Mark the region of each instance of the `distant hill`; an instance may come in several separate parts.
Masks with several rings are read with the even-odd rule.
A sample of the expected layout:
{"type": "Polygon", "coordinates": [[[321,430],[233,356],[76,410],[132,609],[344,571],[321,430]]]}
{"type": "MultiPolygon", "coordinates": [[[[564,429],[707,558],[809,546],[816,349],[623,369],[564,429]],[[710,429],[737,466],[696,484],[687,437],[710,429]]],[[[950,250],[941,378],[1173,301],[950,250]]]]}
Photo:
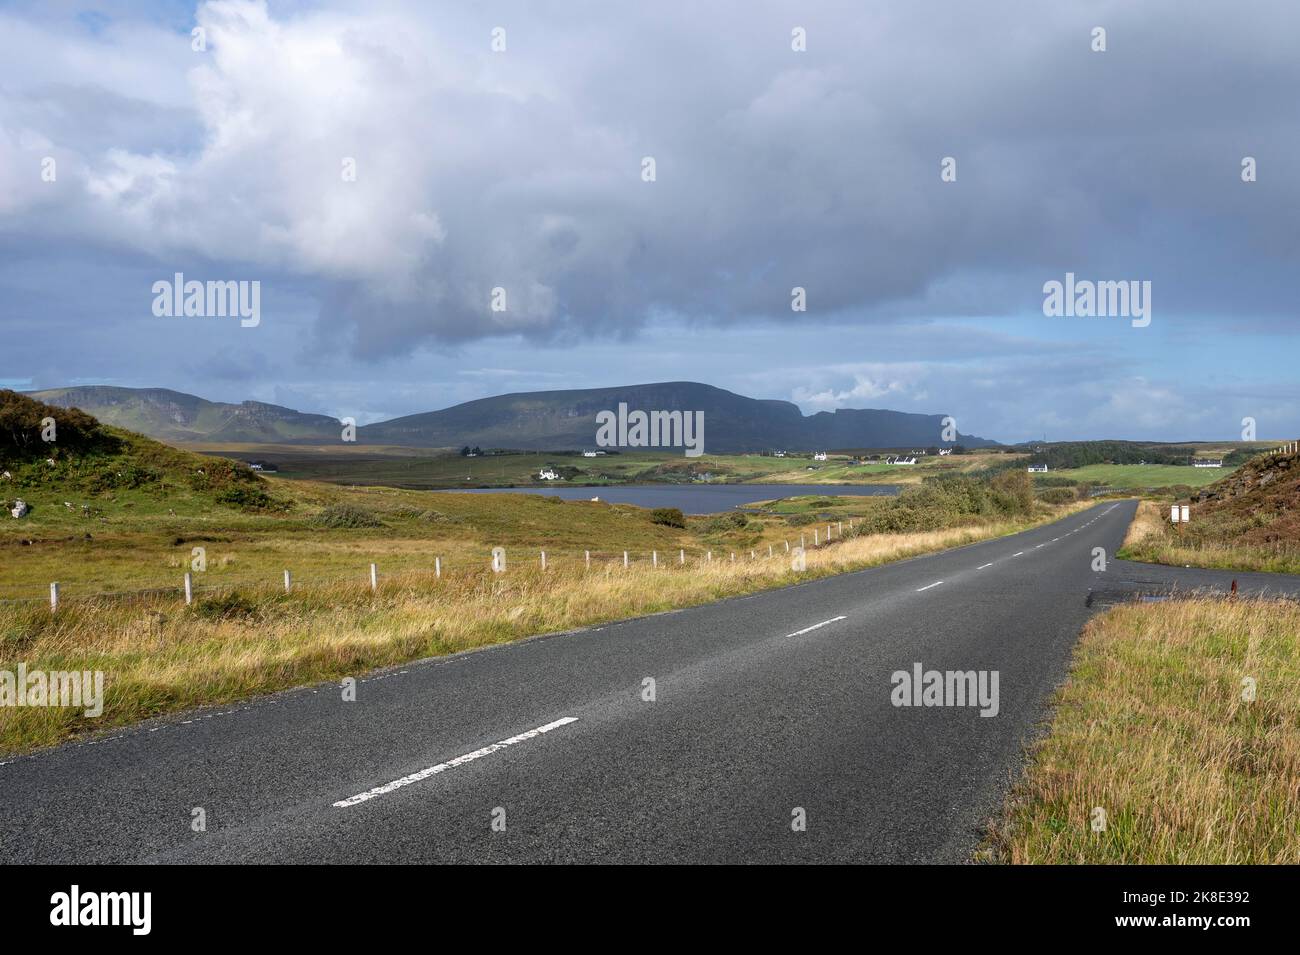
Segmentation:
{"type": "Polygon", "coordinates": [[[321,443],[339,440],[341,427],[336,419],[321,415],[303,413],[276,405],[253,401],[236,404],[209,401],[196,396],[166,389],[138,389],[110,386],[83,386],[32,392],[30,397],[64,408],[79,408],[105,423],[172,443],[202,442],[261,443],[321,443]]]}
{"type": "MultiPolygon", "coordinates": [[[[838,410],[805,417],[796,405],[786,401],[754,399],[701,383],[671,382],[593,389],[517,393],[471,401],[444,410],[405,416],[359,429],[363,439],[375,443],[438,447],[470,445],[527,449],[573,449],[594,447],[598,412],[616,410],[621,401],[631,410],[702,411],[705,417],[705,452],[724,453],[779,449],[800,450],[867,447],[932,446],[941,444],[943,415],[925,415],[882,410],[838,410]]],[[[975,436],[959,436],[957,442],[971,447],[997,444],[975,436]]]]}
{"type": "MultiPolygon", "coordinates": [[[[781,449],[798,450],[940,446],[944,416],[871,409],[843,409],[806,416],[791,402],[749,398],[699,382],[671,382],[593,389],[517,393],[475,400],[437,411],[410,415],[358,428],[358,442],[431,448],[471,446],[533,450],[594,448],[598,411],[615,411],[621,401],[634,411],[703,411],[705,452],[727,453],[781,449]]],[[[65,407],[78,407],[106,422],[169,442],[289,443],[308,444],[338,442],[341,428],[335,419],[252,401],[237,405],[215,402],[168,390],[92,386],[35,392],[33,397],[65,407]]],[[[960,433],[953,443],[971,447],[995,446],[998,442],[960,433]]]]}

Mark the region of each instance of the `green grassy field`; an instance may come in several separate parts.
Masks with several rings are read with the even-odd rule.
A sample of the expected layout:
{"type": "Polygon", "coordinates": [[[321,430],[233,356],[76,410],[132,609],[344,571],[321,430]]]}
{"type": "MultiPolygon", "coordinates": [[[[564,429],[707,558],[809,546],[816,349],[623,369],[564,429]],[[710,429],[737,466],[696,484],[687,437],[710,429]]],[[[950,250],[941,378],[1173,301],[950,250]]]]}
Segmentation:
{"type": "Polygon", "coordinates": [[[883,501],[858,497],[819,499],[818,506],[786,502],[770,513],[685,518],[685,529],[655,524],[648,509],[531,495],[438,494],[389,488],[347,488],[270,478],[262,479],[273,495],[291,505],[284,513],[252,513],[216,505],[182,492],[161,499],[146,490],[123,491],[95,500],[95,517],[62,506],[66,492],[26,494],[34,510],[25,520],[0,523],[0,599],[45,599],[50,581],[59,581],[63,598],[155,588],[176,588],[195,561],[194,548],[202,548],[205,570],[192,572],[196,587],[203,589],[276,582],[287,568],[299,582],[363,580],[372,561],[386,574],[432,572],[435,556],[445,568],[486,567],[492,546],[505,546],[521,560],[537,560],[545,548],[553,561],[579,559],[588,549],[599,559],[630,551],[636,560],[683,550],[696,557],[708,549],[765,547],[797,535],[783,515],[790,512],[846,520],[867,515],[883,501]],[[355,510],[374,526],[322,527],[319,515],[341,506],[355,510]]]}
{"type": "Polygon", "coordinates": [[[731,483],[912,484],[939,473],[968,473],[1018,456],[985,453],[921,457],[916,466],[895,466],[882,463],[850,464],[850,457],[832,455],[828,461],[814,461],[810,455],[779,457],[756,454],[685,456],[679,452],[629,452],[587,458],[578,453],[520,452],[464,457],[457,453],[389,446],[339,445],[310,446],[239,444],[192,444],[185,447],[201,453],[222,455],[236,460],[267,462],[276,466],[281,477],[361,485],[381,485],[411,488],[436,488],[508,486],[547,486],[537,475],[543,467],[553,467],[567,475],[561,485],[721,482],[731,483]]]}
{"type": "Polygon", "coordinates": [[[1080,468],[1052,471],[1050,475],[1083,482],[1096,482],[1119,489],[1172,487],[1179,485],[1202,487],[1221,479],[1233,471],[1233,467],[1213,468],[1196,468],[1189,466],[1167,465],[1116,465],[1098,464],[1080,468]]]}

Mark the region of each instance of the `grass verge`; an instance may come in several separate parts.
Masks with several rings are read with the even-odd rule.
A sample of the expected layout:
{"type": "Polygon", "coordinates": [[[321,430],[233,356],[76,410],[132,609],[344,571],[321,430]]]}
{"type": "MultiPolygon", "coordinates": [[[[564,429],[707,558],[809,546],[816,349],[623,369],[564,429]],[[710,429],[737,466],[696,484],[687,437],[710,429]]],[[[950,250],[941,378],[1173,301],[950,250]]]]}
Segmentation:
{"type": "Polygon", "coordinates": [[[1034,747],[1026,775],[1013,787],[981,853],[981,858],[1017,864],[1267,864],[1300,862],[1300,603],[1292,601],[1234,601],[1206,598],[1116,607],[1089,623],[1077,648],[1070,677],[1059,693],[1050,734],[1034,747]],[[1255,700],[1244,700],[1247,678],[1255,681],[1255,700]],[[1092,829],[1099,808],[1104,814],[1104,831],[1092,829]]]}

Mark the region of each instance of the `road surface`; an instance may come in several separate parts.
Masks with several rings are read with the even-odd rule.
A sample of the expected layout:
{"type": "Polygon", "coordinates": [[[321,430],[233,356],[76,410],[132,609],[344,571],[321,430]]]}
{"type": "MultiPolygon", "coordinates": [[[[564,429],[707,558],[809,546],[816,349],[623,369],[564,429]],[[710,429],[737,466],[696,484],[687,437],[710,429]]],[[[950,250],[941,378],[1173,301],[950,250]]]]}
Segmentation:
{"type": "Polygon", "coordinates": [[[1023,744],[1035,737],[1083,624],[1096,611],[1131,595],[1201,587],[1224,590],[1235,576],[1245,592],[1300,592],[1300,578],[1158,567],[1110,560],[1106,572],[1093,571],[1093,548],[1117,551],[1137,502],[1105,502],[1049,526],[924,557],[714,604],[402,666],[358,680],[356,702],[344,702],[336,684],[304,688],[238,705],[183,714],[0,764],[0,862],[291,862],[356,863],[481,862],[814,862],[948,863],[965,861],[1021,764],[1023,744]],[[998,672],[998,714],[981,717],[979,707],[894,707],[892,673],[924,669],[998,672]],[[654,701],[644,700],[645,679],[654,679],[654,701]],[[193,831],[200,808],[207,831],[193,831]]]}

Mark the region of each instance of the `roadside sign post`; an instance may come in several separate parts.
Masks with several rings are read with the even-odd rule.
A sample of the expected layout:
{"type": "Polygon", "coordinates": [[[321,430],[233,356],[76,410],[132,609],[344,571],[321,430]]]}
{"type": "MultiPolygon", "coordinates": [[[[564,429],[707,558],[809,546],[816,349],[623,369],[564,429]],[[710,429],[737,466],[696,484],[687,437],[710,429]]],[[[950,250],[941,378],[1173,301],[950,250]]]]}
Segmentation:
{"type": "Polygon", "coordinates": [[[1180,534],[1182,533],[1182,528],[1190,519],[1190,505],[1184,505],[1172,504],[1170,511],[1170,521],[1177,527],[1180,534]]]}

